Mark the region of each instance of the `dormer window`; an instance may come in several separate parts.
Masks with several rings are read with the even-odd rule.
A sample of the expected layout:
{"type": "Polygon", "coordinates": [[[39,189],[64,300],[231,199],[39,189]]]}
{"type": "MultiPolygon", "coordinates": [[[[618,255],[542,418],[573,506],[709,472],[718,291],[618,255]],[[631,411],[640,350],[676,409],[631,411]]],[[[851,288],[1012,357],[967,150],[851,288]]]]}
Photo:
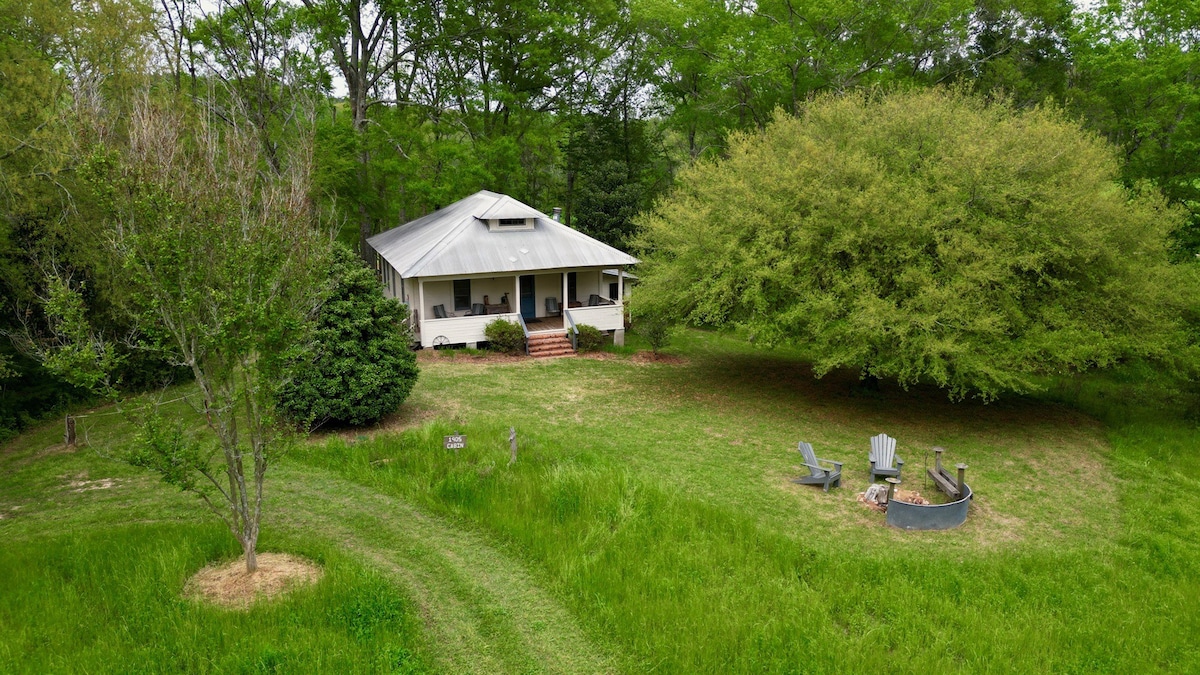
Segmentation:
{"type": "Polygon", "coordinates": [[[534,230],[534,218],[499,218],[497,219],[488,219],[489,231],[509,231],[534,230]]]}

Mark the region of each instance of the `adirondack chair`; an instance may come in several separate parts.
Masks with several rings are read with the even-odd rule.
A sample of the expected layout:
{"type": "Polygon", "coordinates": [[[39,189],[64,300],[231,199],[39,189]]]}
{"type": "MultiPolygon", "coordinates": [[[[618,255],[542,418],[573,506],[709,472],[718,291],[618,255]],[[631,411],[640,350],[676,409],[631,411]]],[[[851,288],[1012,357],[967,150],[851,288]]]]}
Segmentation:
{"type": "Polygon", "coordinates": [[[487,314],[486,306],[482,303],[472,303],[470,315],[474,316],[485,315],[487,314]]]}
{"type": "Polygon", "coordinates": [[[447,318],[457,316],[453,313],[447,313],[444,306],[440,304],[433,306],[434,317],[439,319],[443,318],[447,318]]]}
{"type": "Polygon", "coordinates": [[[827,493],[830,487],[839,487],[842,467],[843,463],[816,457],[811,444],[804,442],[798,442],[798,449],[802,456],[804,466],[810,470],[810,475],[793,479],[793,482],[801,484],[822,485],[827,493]],[[834,465],[832,469],[821,467],[820,462],[834,465]]]}
{"type": "Polygon", "coordinates": [[[890,437],[885,434],[880,434],[870,439],[871,448],[869,454],[871,482],[875,481],[876,476],[893,476],[900,479],[904,461],[895,455],[896,439],[890,437]]]}
{"type": "Polygon", "coordinates": [[[561,308],[556,297],[547,297],[545,300],[545,308],[547,316],[561,316],[561,308]]]}

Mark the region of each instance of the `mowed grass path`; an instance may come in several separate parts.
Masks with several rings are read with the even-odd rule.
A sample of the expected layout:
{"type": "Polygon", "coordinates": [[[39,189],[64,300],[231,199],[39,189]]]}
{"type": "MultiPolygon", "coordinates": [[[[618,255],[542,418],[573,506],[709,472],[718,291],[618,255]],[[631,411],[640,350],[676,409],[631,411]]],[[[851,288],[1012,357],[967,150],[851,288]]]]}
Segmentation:
{"type": "MultiPolygon", "coordinates": [[[[286,463],[273,469],[269,484],[268,522],[261,549],[294,551],[326,563],[332,572],[315,588],[244,612],[206,608],[180,597],[185,578],[211,560],[235,557],[235,542],[188,498],[132,468],[83,450],[68,452],[56,444],[41,445],[26,438],[0,456],[0,534],[6,542],[0,561],[6,596],[0,599],[0,672],[227,672],[615,672],[602,649],[589,643],[566,610],[531,580],[522,563],[474,533],[425,514],[406,503],[366,489],[323,470],[286,463]]],[[[125,437],[124,425],[111,420],[94,430],[95,449],[125,437]]],[[[48,428],[40,434],[42,444],[54,437],[48,428]]]]}
{"type": "MultiPolygon", "coordinates": [[[[930,390],[864,392],[845,374],[816,381],[794,352],[763,353],[732,337],[694,331],[683,334],[667,363],[619,356],[541,361],[424,356],[422,380],[402,412],[377,430],[316,437],[272,472],[263,547],[301,552],[348,571],[339,592],[315,590],[330,607],[359,607],[377,572],[392,586],[370,629],[346,632],[331,609],[313,628],[314,635],[345,645],[346,660],[362,671],[521,672],[858,672],[1194,671],[1199,668],[1200,618],[1191,608],[1199,594],[1200,526],[1189,501],[1198,487],[1200,434],[1170,414],[1130,416],[1108,427],[1069,407],[1032,400],[956,405],[930,390]],[[898,438],[909,485],[917,486],[928,446],[945,445],[951,461],[966,461],[978,497],[967,525],[950,533],[908,533],[891,530],[853,499],[866,484],[866,438],[882,430],[898,438]],[[810,440],[820,455],[847,461],[844,487],[829,494],[788,482],[800,472],[795,441],[810,440]],[[467,432],[470,447],[457,455],[440,449],[442,433],[467,432]],[[518,429],[521,457],[508,466],[508,426],[518,429]]],[[[188,501],[137,472],[89,453],[48,453],[58,429],[50,427],[12,443],[0,457],[0,534],[15,552],[39,549],[49,540],[124,531],[130,518],[170,529],[195,552],[171,568],[171,582],[154,602],[189,607],[172,599],[188,570],[234,549],[188,501]],[[72,492],[70,482],[117,477],[115,488],[72,492]]],[[[11,564],[20,584],[42,588],[0,608],[0,666],[31,663],[29,649],[54,622],[29,622],[21,607],[54,608],[46,599],[68,592],[19,560],[11,564]]],[[[244,670],[282,662],[284,671],[321,670],[298,645],[267,630],[249,633],[244,670]]],[[[1074,398],[1097,413],[1144,383],[1098,380],[1074,398]]],[[[125,442],[115,426],[109,438],[96,429],[94,446],[125,442]]],[[[111,549],[111,567],[126,564],[119,548],[111,549]]],[[[71,594],[105,596],[77,583],[71,594]]],[[[183,670],[230,670],[195,663],[183,670]]]]}

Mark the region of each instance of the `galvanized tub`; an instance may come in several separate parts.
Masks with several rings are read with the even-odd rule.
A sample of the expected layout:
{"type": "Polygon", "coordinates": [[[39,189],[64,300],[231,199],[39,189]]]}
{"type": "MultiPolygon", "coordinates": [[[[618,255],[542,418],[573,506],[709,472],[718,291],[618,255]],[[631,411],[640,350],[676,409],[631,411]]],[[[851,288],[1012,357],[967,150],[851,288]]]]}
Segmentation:
{"type": "Polygon", "coordinates": [[[955,501],[944,504],[922,505],[903,502],[893,498],[888,502],[886,520],[888,525],[908,530],[938,530],[955,528],[965,522],[973,493],[969,485],[963,484],[965,496],[955,501]]]}

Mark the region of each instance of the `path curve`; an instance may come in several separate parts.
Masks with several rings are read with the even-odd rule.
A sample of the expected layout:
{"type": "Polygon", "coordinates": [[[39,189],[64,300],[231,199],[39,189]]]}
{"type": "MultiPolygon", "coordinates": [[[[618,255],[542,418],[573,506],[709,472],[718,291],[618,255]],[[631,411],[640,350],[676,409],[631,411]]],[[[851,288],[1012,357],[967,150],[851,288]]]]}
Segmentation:
{"type": "Polygon", "coordinates": [[[418,606],[442,671],[460,673],[608,673],[618,671],[604,650],[588,639],[571,614],[539,585],[522,563],[495,547],[478,534],[460,529],[403,501],[313,467],[284,466],[276,466],[267,485],[271,525],[329,538],[395,577],[408,588],[418,606]]]}

